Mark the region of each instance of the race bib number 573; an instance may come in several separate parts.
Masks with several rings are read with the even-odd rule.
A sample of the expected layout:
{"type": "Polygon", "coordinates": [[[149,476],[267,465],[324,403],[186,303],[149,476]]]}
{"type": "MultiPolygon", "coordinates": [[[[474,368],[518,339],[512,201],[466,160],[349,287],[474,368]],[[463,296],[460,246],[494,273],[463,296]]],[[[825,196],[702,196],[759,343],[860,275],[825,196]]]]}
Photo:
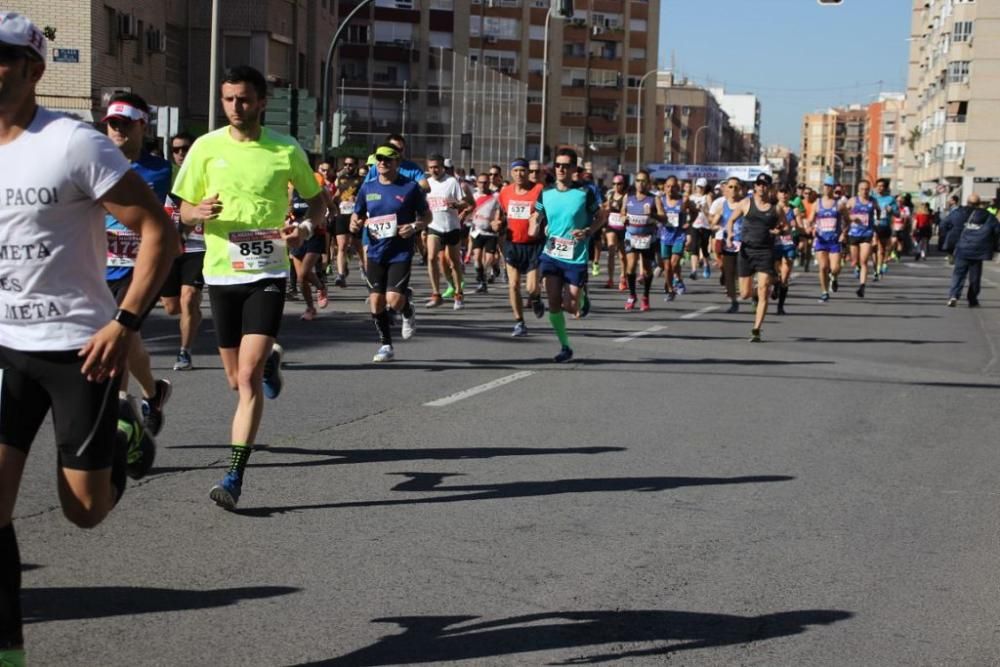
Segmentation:
{"type": "Polygon", "coordinates": [[[229,258],[232,269],[236,271],[261,271],[286,268],[287,262],[286,244],[277,229],[259,229],[261,230],[235,231],[229,234],[229,258]]]}
{"type": "Polygon", "coordinates": [[[366,224],[369,236],[372,239],[378,240],[396,237],[398,232],[397,219],[395,214],[385,215],[368,218],[366,224]]]}

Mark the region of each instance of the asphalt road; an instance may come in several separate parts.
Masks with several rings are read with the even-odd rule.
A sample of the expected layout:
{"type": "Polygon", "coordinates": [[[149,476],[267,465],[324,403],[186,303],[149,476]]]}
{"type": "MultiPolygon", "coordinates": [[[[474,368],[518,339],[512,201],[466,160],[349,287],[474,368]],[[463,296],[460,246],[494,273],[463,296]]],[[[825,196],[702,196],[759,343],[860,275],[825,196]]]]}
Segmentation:
{"type": "Polygon", "coordinates": [[[699,280],[673,305],[655,295],[652,313],[624,313],[620,293],[595,288],[592,317],[568,324],[577,358],[565,367],[549,362],[558,348],[547,322],[529,317],[530,338],[512,340],[504,286],[468,298],[467,311],[418,311],[417,337],[397,344],[397,362],[380,367],[369,362],[377,344],[356,278],[313,323],[300,322],[301,301],[289,305],[281,339],[287,351],[284,394],[265,408],[261,450],[253,455],[238,513],[226,513],[208,500],[208,488],[222,475],[234,397],[227,389],[211,335],[201,336],[192,372],[172,373],[176,326],[157,310],[146,329],[156,369],[175,383],[154,473],[131,488],[103,526],[83,532],[62,518],[56,497],[51,428],[35,443],[15,516],[23,557],[28,658],[34,665],[551,665],[1000,665],[1000,636],[997,565],[1000,483],[996,451],[1000,270],[990,265],[981,309],[945,308],[948,268],[939,257],[926,264],[893,266],[889,277],[858,301],[851,277],[828,305],[819,304],[814,272],[796,277],[785,317],[769,317],[761,345],[749,345],[750,314],[726,315],[717,279],[699,280]],[[465,398],[438,400],[503,378],[506,383],[465,398]]]}

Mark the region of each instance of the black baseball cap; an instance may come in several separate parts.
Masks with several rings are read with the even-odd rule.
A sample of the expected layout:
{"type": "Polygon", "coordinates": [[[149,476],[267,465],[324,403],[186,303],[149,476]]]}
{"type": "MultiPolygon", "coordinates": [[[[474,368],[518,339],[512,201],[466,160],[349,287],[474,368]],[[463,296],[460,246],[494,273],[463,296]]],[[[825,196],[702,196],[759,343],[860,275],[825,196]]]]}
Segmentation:
{"type": "Polygon", "coordinates": [[[764,184],[770,187],[773,183],[773,180],[771,176],[765,173],[760,173],[755,180],[755,184],[764,184]]]}

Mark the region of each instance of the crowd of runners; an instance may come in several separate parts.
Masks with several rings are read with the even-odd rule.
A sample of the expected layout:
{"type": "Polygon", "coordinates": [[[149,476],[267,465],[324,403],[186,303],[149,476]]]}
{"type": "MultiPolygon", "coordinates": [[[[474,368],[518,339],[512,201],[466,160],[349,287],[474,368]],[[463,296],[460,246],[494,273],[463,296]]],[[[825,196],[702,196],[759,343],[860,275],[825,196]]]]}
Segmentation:
{"type": "Polygon", "coordinates": [[[525,314],[547,319],[559,344],[555,363],[574,358],[566,318],[587,318],[595,288],[621,292],[624,311],[650,312],[654,288],[668,302],[682,297],[690,281],[717,279],[731,314],[754,301],[750,340],[758,343],[771,301],[784,314],[793,271],[816,272],[818,290],[802,279],[796,287],[825,303],[840,289],[844,261],[854,273],[856,298],[864,298],[867,282],[885,279],[891,262],[905,252],[925,258],[933,217],[889,192],[887,183],[861,183],[850,198],[829,178],[820,190],[776,184],[764,173],[751,182],[652,180],[648,172],[615,175],[605,192],[570,148],[557,149],[550,166],[522,159],[474,175],[438,154],[419,164],[407,159],[405,137],[392,134],[368,156],[351,156],[312,165],[296,141],[261,127],[268,82],[251,67],[233,67],[222,77],[221,102],[228,125],[196,139],[183,133],[171,138],[169,160],[144,148],[151,107],[136,93],[115,94],[103,118],[104,132],[37,106],[34,89],[45,71],[46,38],[25,16],[0,15],[0,159],[6,179],[0,210],[0,301],[0,665],[24,665],[20,596],[20,558],[11,517],[30,445],[51,409],[59,455],[59,495],[66,518],[83,528],[99,524],[125,492],[126,478],[139,479],[150,471],[172,384],[154,375],[139,332],[158,300],[167,314],[179,316],[180,344],[173,370],[192,369],[191,350],[200,328],[202,295],[207,289],[219,352],[229,386],[238,396],[230,429],[230,466],[209,497],[226,510],[237,507],[265,401],[282,393],[282,349],[277,340],[287,298],[304,301],[303,320],[312,321],[331,302],[333,291],[363,282],[377,341],[374,362],[392,361],[396,328],[404,341],[417,333],[417,309],[464,308],[468,297],[506,284],[514,338],[530,335],[525,314]],[[418,300],[409,283],[415,266],[426,267],[430,290],[418,300]]]}

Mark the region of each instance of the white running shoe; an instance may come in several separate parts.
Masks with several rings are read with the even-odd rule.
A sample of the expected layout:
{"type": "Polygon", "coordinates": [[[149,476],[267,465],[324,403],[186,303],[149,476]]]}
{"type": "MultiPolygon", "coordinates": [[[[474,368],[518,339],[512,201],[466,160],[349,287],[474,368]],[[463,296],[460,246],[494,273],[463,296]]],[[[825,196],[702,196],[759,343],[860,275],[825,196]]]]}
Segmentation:
{"type": "Polygon", "coordinates": [[[410,317],[402,316],[401,335],[403,340],[408,340],[412,338],[416,330],[415,321],[415,313],[410,317]]]}
{"type": "Polygon", "coordinates": [[[394,358],[394,353],[392,345],[382,345],[373,357],[373,362],[378,363],[392,361],[394,358]]]}

